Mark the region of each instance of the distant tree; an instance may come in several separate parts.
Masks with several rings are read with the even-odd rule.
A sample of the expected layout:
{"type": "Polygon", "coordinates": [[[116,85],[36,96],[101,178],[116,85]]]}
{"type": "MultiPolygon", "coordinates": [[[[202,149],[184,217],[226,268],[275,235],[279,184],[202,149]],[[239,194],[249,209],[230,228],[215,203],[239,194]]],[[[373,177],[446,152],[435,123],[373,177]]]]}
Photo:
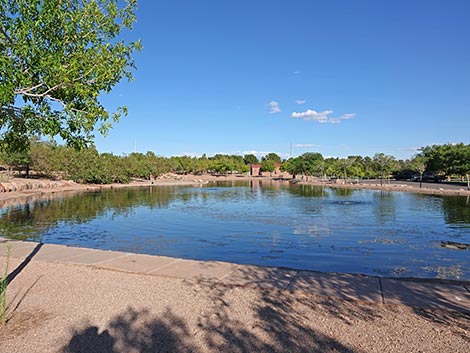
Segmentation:
{"type": "Polygon", "coordinates": [[[61,146],[58,146],[54,143],[42,141],[35,141],[31,143],[31,169],[45,176],[53,178],[58,174],[64,169],[64,162],[62,150],[65,149],[61,146]]]}
{"type": "Polygon", "coordinates": [[[384,153],[378,153],[374,155],[373,159],[373,163],[377,171],[379,172],[381,180],[381,185],[383,185],[383,179],[384,175],[389,175],[393,169],[395,165],[395,161],[396,161],[394,157],[389,155],[385,155],[384,153]]]}
{"type": "Polygon", "coordinates": [[[25,171],[27,177],[29,175],[31,160],[30,147],[15,151],[3,151],[0,155],[0,159],[3,163],[7,165],[9,170],[25,171]]]}
{"type": "Polygon", "coordinates": [[[263,157],[262,156],[262,161],[266,161],[268,160],[272,161],[276,163],[281,163],[281,157],[275,153],[270,153],[263,157]]]}
{"type": "Polygon", "coordinates": [[[423,175],[426,170],[427,166],[427,159],[421,155],[417,155],[411,160],[409,164],[411,169],[414,171],[419,173],[420,177],[420,188],[422,188],[422,183],[423,175]]]}
{"type": "Polygon", "coordinates": [[[466,178],[467,184],[467,189],[470,190],[470,145],[465,145],[462,143],[452,145],[448,150],[448,153],[446,157],[447,165],[446,171],[450,174],[455,174],[466,178]]]}
{"type": "Polygon", "coordinates": [[[253,154],[246,154],[244,157],[244,163],[248,165],[249,164],[253,165],[254,164],[258,164],[259,162],[258,158],[253,154]]]}
{"type": "Polygon", "coordinates": [[[324,169],[326,174],[330,176],[339,177],[341,174],[341,168],[339,164],[339,159],[337,158],[329,157],[331,158],[326,158],[324,161],[325,165],[324,169]]]}
{"type": "Polygon", "coordinates": [[[275,162],[271,160],[265,160],[261,162],[261,171],[265,172],[269,172],[270,174],[274,172],[276,168],[275,162]]]}
{"type": "Polygon", "coordinates": [[[338,160],[338,163],[343,173],[344,179],[348,179],[347,178],[348,173],[347,172],[349,168],[353,165],[356,160],[356,158],[354,157],[349,157],[347,158],[342,158],[338,160]]]}
{"type": "Polygon", "coordinates": [[[428,171],[437,175],[442,175],[449,174],[449,166],[453,164],[452,158],[450,157],[453,146],[450,144],[443,145],[437,145],[427,146],[420,149],[420,155],[426,158],[427,162],[427,167],[428,171]]]}
{"type": "Polygon", "coordinates": [[[296,168],[298,172],[298,174],[302,174],[310,176],[317,174],[321,174],[321,171],[324,167],[322,163],[323,161],[323,157],[320,153],[308,152],[296,158],[297,160],[296,164],[296,168]]]}
{"type": "Polygon", "coordinates": [[[204,153],[201,157],[196,160],[194,168],[194,173],[197,174],[205,174],[209,168],[209,162],[205,154],[204,153]]]}

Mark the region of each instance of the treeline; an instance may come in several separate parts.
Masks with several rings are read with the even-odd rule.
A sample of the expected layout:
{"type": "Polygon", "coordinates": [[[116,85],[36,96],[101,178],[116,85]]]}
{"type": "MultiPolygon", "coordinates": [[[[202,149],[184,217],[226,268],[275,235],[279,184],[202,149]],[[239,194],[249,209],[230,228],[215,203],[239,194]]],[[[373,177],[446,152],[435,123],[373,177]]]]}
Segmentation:
{"type": "Polygon", "coordinates": [[[417,155],[410,159],[404,160],[398,160],[393,156],[380,153],[376,154],[372,157],[352,156],[345,158],[325,158],[319,153],[306,153],[298,157],[289,159],[283,163],[282,169],[294,175],[304,175],[321,177],[360,178],[381,178],[392,176],[398,179],[413,179],[422,180],[424,176],[437,181],[449,177],[455,177],[466,178],[470,190],[470,183],[469,179],[470,171],[470,145],[458,144],[435,145],[423,147],[417,155]]]}
{"type": "Polygon", "coordinates": [[[133,153],[123,156],[119,156],[109,153],[99,153],[94,146],[77,150],[69,147],[41,141],[32,141],[26,151],[11,153],[4,152],[0,154],[0,163],[9,170],[22,172],[28,176],[32,170],[37,175],[52,178],[69,179],[76,182],[101,184],[116,183],[126,183],[132,178],[153,179],[170,172],[181,174],[188,174],[201,175],[209,172],[221,174],[234,173],[248,173],[249,168],[242,156],[219,154],[209,158],[204,155],[200,158],[185,156],[168,158],[159,156],[150,151],[146,153],[133,153]]]}
{"type": "Polygon", "coordinates": [[[16,170],[28,174],[32,169],[36,174],[53,178],[71,179],[77,182],[105,184],[115,182],[124,183],[133,178],[153,179],[167,173],[202,175],[208,173],[224,174],[233,173],[248,173],[252,164],[261,164],[261,171],[272,172],[280,165],[280,170],[295,176],[300,175],[321,177],[352,178],[382,178],[392,176],[403,179],[422,178],[424,174],[442,178],[452,176],[468,178],[470,171],[470,145],[460,144],[435,145],[423,147],[418,155],[406,160],[397,160],[394,156],[377,153],[373,157],[351,156],[344,158],[325,158],[319,153],[309,152],[297,157],[283,160],[275,153],[270,153],[259,160],[253,153],[243,156],[218,154],[211,157],[204,155],[200,157],[181,156],[177,157],[161,157],[152,152],[142,153],[132,153],[128,155],[119,156],[108,153],[99,153],[93,146],[79,150],[49,142],[32,141],[28,149],[23,152],[10,153],[2,152],[0,156],[0,163],[10,170],[16,170]]]}

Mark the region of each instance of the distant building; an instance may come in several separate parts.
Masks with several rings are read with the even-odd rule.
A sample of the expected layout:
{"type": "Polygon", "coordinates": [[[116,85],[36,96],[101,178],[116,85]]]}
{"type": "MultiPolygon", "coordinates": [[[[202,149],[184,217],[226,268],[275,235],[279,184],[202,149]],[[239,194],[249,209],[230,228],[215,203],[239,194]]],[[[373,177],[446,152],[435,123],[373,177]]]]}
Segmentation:
{"type": "Polygon", "coordinates": [[[253,176],[257,176],[261,175],[261,165],[259,164],[251,164],[250,167],[250,175],[253,176]]]}
{"type": "Polygon", "coordinates": [[[250,165],[250,175],[253,176],[276,176],[283,177],[283,174],[287,174],[288,176],[288,173],[284,173],[280,172],[281,163],[275,163],[275,168],[274,172],[270,173],[271,172],[262,172],[261,169],[261,164],[254,164],[250,165]]]}

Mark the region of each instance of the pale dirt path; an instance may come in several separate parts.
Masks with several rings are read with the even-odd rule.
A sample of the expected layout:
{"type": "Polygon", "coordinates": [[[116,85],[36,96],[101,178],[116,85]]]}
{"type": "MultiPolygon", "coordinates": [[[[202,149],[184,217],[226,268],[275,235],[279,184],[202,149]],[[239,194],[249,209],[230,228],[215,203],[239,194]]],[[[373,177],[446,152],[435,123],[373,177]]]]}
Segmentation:
{"type": "MultiPolygon", "coordinates": [[[[244,287],[233,287],[188,280],[127,273],[76,265],[32,260],[8,286],[8,325],[0,328],[0,353],[67,352],[105,353],[164,352],[401,352],[468,352],[470,345],[470,318],[469,314],[413,309],[401,305],[387,306],[337,300],[306,294],[296,295],[285,292],[244,287]]],[[[11,263],[12,270],[20,263],[21,259],[12,258],[11,263]]],[[[0,257],[0,267],[4,265],[6,259],[0,257]]]]}

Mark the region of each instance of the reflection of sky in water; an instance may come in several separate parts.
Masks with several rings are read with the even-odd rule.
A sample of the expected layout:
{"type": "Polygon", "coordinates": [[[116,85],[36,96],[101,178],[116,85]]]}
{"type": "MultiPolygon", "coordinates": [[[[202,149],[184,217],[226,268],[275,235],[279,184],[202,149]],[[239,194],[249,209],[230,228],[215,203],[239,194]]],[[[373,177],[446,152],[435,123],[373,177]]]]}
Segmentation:
{"type": "Polygon", "coordinates": [[[439,246],[444,240],[470,244],[470,205],[465,198],[445,198],[433,196],[362,190],[349,190],[345,192],[334,189],[276,183],[254,183],[237,183],[233,188],[223,184],[200,187],[183,187],[118,190],[87,194],[40,203],[33,203],[28,206],[7,208],[0,211],[0,230],[2,235],[15,235],[46,242],[208,260],[217,260],[325,271],[339,271],[394,276],[414,276],[470,279],[470,251],[449,249],[439,246]]]}

